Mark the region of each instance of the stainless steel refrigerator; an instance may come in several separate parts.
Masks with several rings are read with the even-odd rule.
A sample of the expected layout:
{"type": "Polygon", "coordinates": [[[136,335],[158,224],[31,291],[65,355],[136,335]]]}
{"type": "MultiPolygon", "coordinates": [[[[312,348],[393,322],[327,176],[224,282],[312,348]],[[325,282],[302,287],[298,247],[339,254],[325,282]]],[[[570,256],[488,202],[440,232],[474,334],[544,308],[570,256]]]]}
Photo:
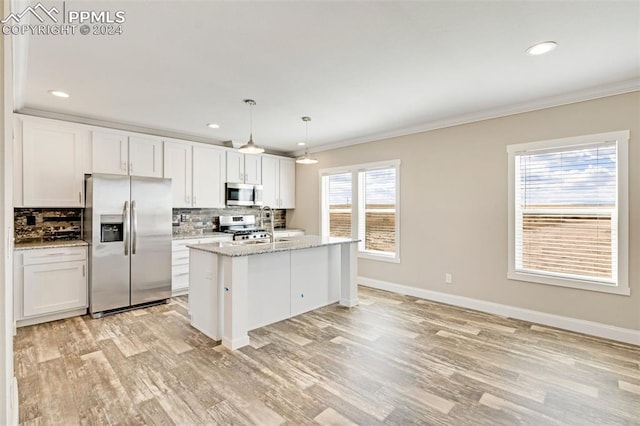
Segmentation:
{"type": "Polygon", "coordinates": [[[167,179],[95,174],[86,178],[86,206],[84,220],[85,239],[89,244],[89,312],[95,319],[105,314],[165,301],[171,297],[171,277],[172,201],[171,180],[167,179]]]}

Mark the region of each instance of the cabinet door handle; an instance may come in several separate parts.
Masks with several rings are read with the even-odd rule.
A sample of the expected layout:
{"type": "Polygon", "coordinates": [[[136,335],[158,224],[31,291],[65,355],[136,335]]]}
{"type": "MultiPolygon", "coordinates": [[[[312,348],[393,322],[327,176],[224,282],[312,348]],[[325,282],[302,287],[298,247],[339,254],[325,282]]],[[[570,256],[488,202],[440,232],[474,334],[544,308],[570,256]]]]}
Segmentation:
{"type": "Polygon", "coordinates": [[[82,192],[80,191],[78,192],[79,196],[79,204],[82,204],[82,192]]]}
{"type": "Polygon", "coordinates": [[[83,277],[86,276],[85,273],[85,266],[83,263],[82,268],[82,273],[83,277]]]}
{"type": "Polygon", "coordinates": [[[186,203],[190,203],[190,197],[188,196],[184,197],[186,198],[186,203]]]}
{"type": "Polygon", "coordinates": [[[129,171],[131,173],[133,173],[134,169],[133,166],[133,162],[130,162],[129,171]]]}

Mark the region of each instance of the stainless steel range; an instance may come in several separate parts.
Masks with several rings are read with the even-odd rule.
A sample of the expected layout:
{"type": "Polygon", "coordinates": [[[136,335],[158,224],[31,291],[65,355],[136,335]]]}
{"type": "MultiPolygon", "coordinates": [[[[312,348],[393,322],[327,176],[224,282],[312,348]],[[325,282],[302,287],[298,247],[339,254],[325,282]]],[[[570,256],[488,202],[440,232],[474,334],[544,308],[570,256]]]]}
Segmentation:
{"type": "Polygon", "coordinates": [[[255,215],[239,215],[235,216],[219,216],[220,231],[232,234],[234,241],[251,240],[256,240],[260,239],[268,240],[269,236],[268,232],[256,226],[256,219],[255,215]]]}

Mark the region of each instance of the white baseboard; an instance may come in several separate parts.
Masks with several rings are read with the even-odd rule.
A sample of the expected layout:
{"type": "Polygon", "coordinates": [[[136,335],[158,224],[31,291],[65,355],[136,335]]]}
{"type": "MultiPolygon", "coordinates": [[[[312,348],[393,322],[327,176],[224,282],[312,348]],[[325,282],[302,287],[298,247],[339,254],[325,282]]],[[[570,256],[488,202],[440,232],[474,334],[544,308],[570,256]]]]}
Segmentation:
{"type": "Polygon", "coordinates": [[[557,315],[506,305],[455,295],[412,287],[390,282],[363,277],[358,277],[358,283],[365,286],[420,298],[484,312],[554,327],[640,346],[640,331],[557,315]]]}

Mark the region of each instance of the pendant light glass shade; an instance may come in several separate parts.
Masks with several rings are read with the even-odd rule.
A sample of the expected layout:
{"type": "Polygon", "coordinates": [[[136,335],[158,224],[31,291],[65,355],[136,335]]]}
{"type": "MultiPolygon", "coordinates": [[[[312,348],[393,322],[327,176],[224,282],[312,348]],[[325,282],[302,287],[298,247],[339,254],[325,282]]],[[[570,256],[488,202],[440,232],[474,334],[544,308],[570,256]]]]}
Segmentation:
{"type": "Polygon", "coordinates": [[[304,155],[303,156],[296,159],[296,163],[301,164],[314,164],[319,163],[317,159],[310,156],[308,150],[306,150],[304,155]]]}
{"type": "Polygon", "coordinates": [[[244,102],[249,105],[250,113],[250,136],[249,141],[238,149],[239,152],[247,154],[259,154],[264,152],[264,148],[260,147],[253,142],[252,135],[252,107],[256,105],[256,101],[249,99],[245,99],[244,102]]]}
{"type": "MultiPolygon", "coordinates": [[[[305,153],[303,156],[296,159],[296,163],[305,165],[318,163],[317,159],[310,156],[308,148],[305,149],[305,153]]],[[[310,117],[304,116],[306,117],[302,117],[303,122],[305,122],[306,127],[306,131],[305,146],[308,142],[308,122],[312,120],[311,119],[310,117]]]]}

